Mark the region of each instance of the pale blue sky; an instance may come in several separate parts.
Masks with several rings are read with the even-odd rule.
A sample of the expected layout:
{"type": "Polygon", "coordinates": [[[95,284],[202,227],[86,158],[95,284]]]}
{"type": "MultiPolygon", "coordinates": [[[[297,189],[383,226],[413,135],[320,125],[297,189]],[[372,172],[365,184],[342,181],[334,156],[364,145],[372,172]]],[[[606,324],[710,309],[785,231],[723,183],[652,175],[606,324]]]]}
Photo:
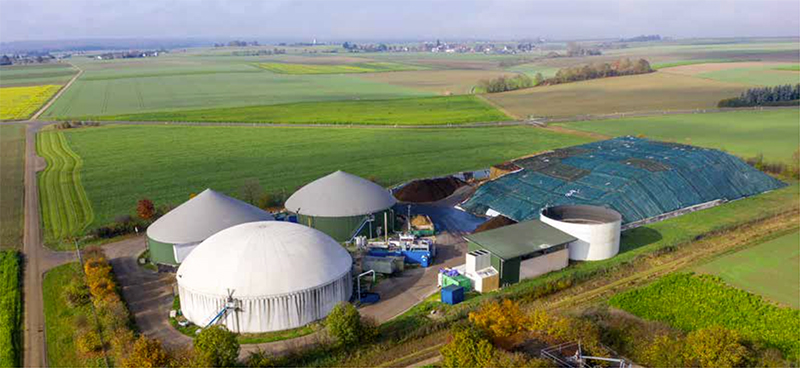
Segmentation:
{"type": "Polygon", "coordinates": [[[185,38],[311,39],[330,40],[359,39],[458,39],[469,38],[492,39],[514,39],[540,36],[557,39],[627,37],[642,34],[659,34],[677,37],[800,36],[800,0],[683,0],[679,1],[647,0],[565,0],[561,1],[473,0],[458,1],[442,0],[311,0],[0,0],[0,41],[72,39],[79,38],[185,38]]]}

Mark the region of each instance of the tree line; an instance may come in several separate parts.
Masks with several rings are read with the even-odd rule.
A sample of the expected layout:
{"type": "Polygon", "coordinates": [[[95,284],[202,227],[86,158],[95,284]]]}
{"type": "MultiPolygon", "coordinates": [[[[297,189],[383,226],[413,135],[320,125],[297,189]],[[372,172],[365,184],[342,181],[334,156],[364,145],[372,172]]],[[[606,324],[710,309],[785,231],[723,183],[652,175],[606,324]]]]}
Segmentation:
{"type": "Polygon", "coordinates": [[[650,73],[654,71],[647,60],[643,59],[632,61],[628,58],[624,58],[611,62],[599,63],[595,63],[587,65],[563,68],[558,71],[554,77],[544,80],[543,85],[552,85],[579,81],[602,78],[619,76],[643,74],[650,73]]]}
{"type": "Polygon", "coordinates": [[[531,78],[524,74],[520,74],[512,77],[502,76],[497,78],[485,80],[481,80],[478,85],[479,89],[488,93],[493,93],[509,91],[525,88],[533,87],[535,84],[531,78]]]}
{"type": "Polygon", "coordinates": [[[789,84],[771,87],[755,88],[749,89],[741,94],[739,97],[730,98],[721,100],[718,104],[719,108],[732,107],[771,106],[791,106],[800,104],[800,83],[793,86],[789,84]]]}

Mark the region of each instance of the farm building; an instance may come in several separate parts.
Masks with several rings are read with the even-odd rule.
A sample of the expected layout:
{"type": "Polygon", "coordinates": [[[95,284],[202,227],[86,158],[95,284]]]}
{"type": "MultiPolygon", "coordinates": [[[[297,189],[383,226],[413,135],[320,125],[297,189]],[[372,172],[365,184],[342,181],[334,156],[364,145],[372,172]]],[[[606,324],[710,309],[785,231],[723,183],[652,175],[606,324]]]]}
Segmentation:
{"type": "Polygon", "coordinates": [[[286,209],[290,212],[297,214],[298,222],[321,231],[340,241],[347,241],[357,235],[365,235],[371,238],[379,236],[387,229],[391,233],[394,229],[394,212],[391,207],[397,202],[388,190],[370,181],[342,171],[337,171],[306,185],[289,197],[285,204],[286,209]]]}
{"type": "Polygon", "coordinates": [[[736,157],[717,150],[631,137],[622,137],[557,150],[543,154],[513,161],[518,170],[512,170],[482,185],[471,198],[459,206],[465,210],[478,214],[503,215],[515,221],[538,219],[543,208],[563,205],[593,205],[613,209],[622,216],[622,228],[631,227],[685,211],[745,197],[780,188],[785,184],[751,167],[736,157]]]}
{"type": "Polygon", "coordinates": [[[183,316],[201,328],[211,323],[223,324],[232,331],[242,333],[268,332],[296,328],[326,317],[337,303],[349,300],[353,288],[351,276],[352,259],[348,252],[332,238],[317,230],[289,222],[263,221],[242,224],[223,230],[203,241],[177,271],[177,280],[183,316]]]}
{"type": "Polygon", "coordinates": [[[249,222],[274,220],[271,214],[246,203],[214,191],[209,188],[198,195],[175,208],[150,225],[147,230],[147,240],[151,263],[170,265],[179,265],[198,244],[217,232],[235,225],[249,222]]]}
{"type": "Polygon", "coordinates": [[[576,238],[538,220],[531,220],[499,228],[465,236],[470,252],[484,250],[490,252],[490,265],[500,273],[500,285],[505,286],[516,283],[523,279],[531,278],[566,267],[569,260],[569,254],[568,245],[577,239],[576,238]]]}

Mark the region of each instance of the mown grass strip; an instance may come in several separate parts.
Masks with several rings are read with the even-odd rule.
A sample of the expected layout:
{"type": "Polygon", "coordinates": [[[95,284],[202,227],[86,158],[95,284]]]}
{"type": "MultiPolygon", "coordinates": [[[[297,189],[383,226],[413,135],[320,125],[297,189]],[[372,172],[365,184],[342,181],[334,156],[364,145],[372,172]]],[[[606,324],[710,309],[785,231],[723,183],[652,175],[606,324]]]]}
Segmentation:
{"type": "Polygon", "coordinates": [[[73,151],[69,147],[63,133],[58,131],[47,131],[39,133],[37,140],[37,151],[47,162],[47,166],[44,171],[39,174],[39,188],[46,242],[56,242],[71,236],[77,235],[93,221],[94,215],[92,207],[81,182],[81,170],[83,166],[83,160],[73,151]]]}
{"type": "Polygon", "coordinates": [[[0,251],[0,367],[21,367],[21,328],[22,318],[21,285],[20,275],[21,269],[19,253],[15,251],[0,251]]]}
{"type": "MultiPolygon", "coordinates": [[[[78,307],[70,306],[63,294],[64,286],[69,284],[74,279],[82,277],[79,263],[70,263],[52,269],[45,274],[43,282],[43,296],[45,320],[45,331],[47,343],[47,362],[50,367],[84,367],[90,365],[79,356],[76,342],[76,328],[75,319],[82,315],[90,315],[89,304],[78,307]]],[[[97,366],[103,366],[100,362],[96,360],[97,366]]]]}

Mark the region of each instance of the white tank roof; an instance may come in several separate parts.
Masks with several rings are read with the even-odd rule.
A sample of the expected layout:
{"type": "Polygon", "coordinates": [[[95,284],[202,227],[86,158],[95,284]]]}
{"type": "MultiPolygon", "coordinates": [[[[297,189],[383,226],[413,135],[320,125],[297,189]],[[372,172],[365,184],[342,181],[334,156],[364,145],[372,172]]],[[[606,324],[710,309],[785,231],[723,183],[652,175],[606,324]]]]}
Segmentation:
{"type": "Polygon", "coordinates": [[[174,244],[181,244],[199,242],[224,229],[240,224],[249,222],[273,220],[273,216],[267,212],[249,204],[206,188],[206,190],[167,213],[148,227],[147,236],[159,242],[174,244]]]}
{"type": "Polygon", "coordinates": [[[316,288],[338,280],[351,269],[352,259],[349,253],[331,237],[317,230],[290,222],[266,221],[242,224],[221,231],[201,243],[180,266],[177,272],[177,281],[179,286],[200,294],[226,296],[229,289],[234,291],[234,297],[242,299],[281,295],[316,288]]]}
{"type": "Polygon", "coordinates": [[[326,217],[342,217],[363,215],[382,211],[394,205],[397,201],[388,190],[372,182],[357,176],[341,171],[337,171],[333,173],[309,183],[297,191],[286,201],[285,206],[288,211],[304,215],[326,217]]]}

